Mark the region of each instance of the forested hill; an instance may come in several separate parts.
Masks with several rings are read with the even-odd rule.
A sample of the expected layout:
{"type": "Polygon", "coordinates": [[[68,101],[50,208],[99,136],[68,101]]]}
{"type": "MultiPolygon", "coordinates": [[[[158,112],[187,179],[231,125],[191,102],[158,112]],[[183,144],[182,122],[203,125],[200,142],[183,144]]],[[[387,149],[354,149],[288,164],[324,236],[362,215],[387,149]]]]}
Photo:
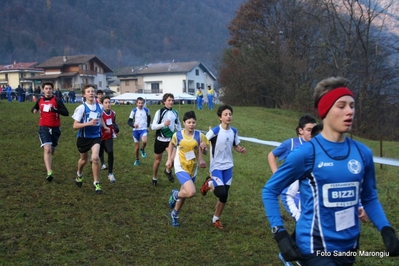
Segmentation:
{"type": "Polygon", "coordinates": [[[226,26],[234,18],[236,10],[245,0],[144,0],[86,0],[82,1],[74,0],[37,0],[33,1],[19,0],[2,0],[2,8],[0,26],[0,64],[8,64],[14,61],[29,62],[42,62],[50,57],[60,55],[95,54],[113,69],[119,66],[133,65],[154,62],[196,60],[202,61],[210,67],[214,62],[214,58],[220,55],[220,51],[226,46],[226,42],[229,37],[226,26]]]}

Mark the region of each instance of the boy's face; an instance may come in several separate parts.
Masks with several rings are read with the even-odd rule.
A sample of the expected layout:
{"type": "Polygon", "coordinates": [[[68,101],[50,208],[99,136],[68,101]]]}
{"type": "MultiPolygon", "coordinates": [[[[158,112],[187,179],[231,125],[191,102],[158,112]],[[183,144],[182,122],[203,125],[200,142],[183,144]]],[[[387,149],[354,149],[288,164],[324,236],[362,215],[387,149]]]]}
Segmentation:
{"type": "Polygon", "coordinates": [[[171,97],[168,97],[164,103],[165,107],[170,109],[171,108],[172,108],[174,101],[175,100],[171,97]]]}
{"type": "Polygon", "coordinates": [[[194,130],[196,126],[196,120],[192,118],[188,119],[184,121],[183,120],[184,128],[190,132],[194,131],[194,130]]]}
{"type": "Polygon", "coordinates": [[[303,140],[308,141],[311,139],[311,134],[313,127],[317,124],[313,123],[307,123],[303,128],[299,128],[299,133],[301,136],[303,140]]]}
{"type": "Polygon", "coordinates": [[[103,93],[98,93],[97,96],[99,102],[101,102],[101,101],[103,97],[103,93]]]}
{"type": "Polygon", "coordinates": [[[137,100],[136,102],[136,106],[140,109],[142,109],[144,104],[144,101],[142,100],[137,100]]]}
{"type": "Polygon", "coordinates": [[[327,127],[337,132],[341,133],[345,133],[351,130],[354,117],[355,113],[355,102],[353,97],[347,95],[338,99],[331,108],[327,115],[323,121],[323,124],[326,122],[327,127]]]}
{"type": "Polygon", "coordinates": [[[92,101],[94,100],[95,90],[93,87],[89,87],[87,88],[83,91],[82,96],[83,96],[87,99],[86,100],[92,101]]]}
{"type": "Polygon", "coordinates": [[[52,94],[53,88],[49,85],[45,85],[42,90],[45,97],[47,98],[51,96],[52,94]]]}
{"type": "Polygon", "coordinates": [[[220,115],[219,119],[221,122],[221,123],[229,125],[231,122],[232,118],[232,114],[230,110],[229,109],[226,109],[221,113],[221,117],[220,115]]]}
{"type": "Polygon", "coordinates": [[[111,106],[111,103],[110,99],[104,99],[103,101],[103,105],[105,110],[110,110],[111,106]]]}

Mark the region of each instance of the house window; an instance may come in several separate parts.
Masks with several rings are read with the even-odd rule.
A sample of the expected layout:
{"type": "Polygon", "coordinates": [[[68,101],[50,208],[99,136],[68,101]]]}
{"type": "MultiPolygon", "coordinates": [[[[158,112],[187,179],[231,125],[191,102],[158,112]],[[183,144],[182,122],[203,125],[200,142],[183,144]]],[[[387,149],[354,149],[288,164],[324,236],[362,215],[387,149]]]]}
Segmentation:
{"type": "Polygon", "coordinates": [[[151,93],[159,93],[159,83],[151,83],[151,93]]]}
{"type": "Polygon", "coordinates": [[[129,80],[126,80],[125,82],[125,86],[129,86],[129,80]]]}
{"type": "Polygon", "coordinates": [[[199,70],[197,69],[195,70],[196,76],[199,76],[199,70]]]}
{"type": "Polygon", "coordinates": [[[102,81],[99,81],[99,87],[102,87],[102,81]]]}

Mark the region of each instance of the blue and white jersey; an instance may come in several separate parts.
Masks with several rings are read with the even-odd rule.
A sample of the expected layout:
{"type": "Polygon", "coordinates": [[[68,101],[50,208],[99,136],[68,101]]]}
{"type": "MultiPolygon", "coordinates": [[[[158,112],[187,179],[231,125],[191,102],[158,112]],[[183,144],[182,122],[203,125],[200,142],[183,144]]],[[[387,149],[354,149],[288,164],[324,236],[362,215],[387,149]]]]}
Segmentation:
{"type": "Polygon", "coordinates": [[[284,160],[293,149],[301,145],[305,142],[302,138],[298,137],[297,138],[293,138],[289,139],[286,140],[277,147],[276,148],[272,150],[272,154],[276,157],[278,157],[279,161],[284,160]]]}
{"type": "MultiPolygon", "coordinates": [[[[300,198],[299,185],[298,180],[291,184],[291,185],[284,189],[280,196],[282,202],[287,212],[297,221],[300,216],[300,198]]],[[[295,138],[287,139],[277,147],[272,150],[272,154],[276,157],[278,157],[279,161],[285,159],[292,150],[306,142],[301,137],[297,137],[295,138]]]]}
{"type": "Polygon", "coordinates": [[[360,199],[370,219],[379,230],[389,225],[377,196],[374,166],[371,150],[364,145],[348,138],[343,142],[331,142],[318,135],[310,141],[291,151],[281,167],[277,170],[263,188],[262,197],[268,220],[272,226],[283,226],[277,197],[285,187],[299,179],[300,189],[301,215],[296,225],[296,241],[302,254],[314,254],[317,250],[330,252],[339,251],[347,251],[357,247],[360,230],[358,215],[358,208],[360,199]]]}
{"type": "Polygon", "coordinates": [[[144,107],[141,109],[140,109],[136,107],[134,108],[133,108],[130,114],[129,119],[133,119],[133,124],[138,124],[138,127],[136,128],[133,127],[133,131],[142,130],[147,130],[147,129],[150,125],[150,112],[148,108],[144,107]]]}
{"type": "Polygon", "coordinates": [[[219,170],[225,170],[234,167],[232,150],[234,146],[238,145],[240,142],[237,131],[234,127],[231,127],[227,130],[223,129],[220,125],[213,128],[207,132],[206,137],[211,143],[210,162],[210,172],[216,169],[219,170]]]}
{"type": "Polygon", "coordinates": [[[98,121],[97,125],[93,126],[87,126],[78,130],[77,136],[79,137],[88,138],[96,138],[101,137],[101,117],[103,110],[103,108],[97,103],[90,105],[86,104],[88,103],[83,103],[75,109],[75,111],[72,117],[75,120],[80,122],[81,123],[85,123],[97,118],[99,120],[98,121]]]}

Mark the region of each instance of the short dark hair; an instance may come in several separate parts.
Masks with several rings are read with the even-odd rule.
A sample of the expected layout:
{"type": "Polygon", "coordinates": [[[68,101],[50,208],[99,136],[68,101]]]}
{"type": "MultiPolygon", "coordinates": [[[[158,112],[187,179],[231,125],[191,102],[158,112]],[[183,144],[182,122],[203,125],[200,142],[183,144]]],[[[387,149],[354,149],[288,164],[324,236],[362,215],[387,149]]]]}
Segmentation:
{"type": "Polygon", "coordinates": [[[322,130],[323,128],[323,124],[321,123],[317,124],[312,128],[311,134],[311,138],[313,138],[319,134],[322,130]]]}
{"type": "Polygon", "coordinates": [[[174,95],[171,93],[165,93],[163,96],[163,101],[162,99],[163,104],[170,96],[173,100],[174,99],[174,95]]]}
{"type": "Polygon", "coordinates": [[[105,96],[101,99],[101,103],[103,103],[105,99],[109,99],[110,101],[110,96],[107,95],[105,96]]]}
{"type": "Polygon", "coordinates": [[[104,93],[103,90],[97,90],[97,93],[95,94],[103,94],[104,93]]]}
{"type": "Polygon", "coordinates": [[[233,110],[231,106],[229,105],[222,105],[218,107],[217,113],[218,117],[221,117],[223,111],[227,109],[231,111],[231,114],[233,114],[233,110]]]}
{"type": "Polygon", "coordinates": [[[196,116],[194,111],[189,111],[185,113],[183,117],[183,122],[189,119],[193,119],[196,120],[196,116]]]}
{"type": "Polygon", "coordinates": [[[315,118],[312,116],[308,114],[306,114],[302,116],[299,120],[298,125],[298,129],[302,129],[306,126],[305,125],[310,123],[315,124],[317,123],[315,118]]]}
{"type": "Polygon", "coordinates": [[[139,96],[136,100],[136,104],[138,101],[142,101],[145,102],[144,98],[140,97],[139,96]]]}
{"type": "Polygon", "coordinates": [[[94,85],[88,84],[86,85],[82,88],[82,93],[85,93],[86,89],[92,87],[94,89],[95,89],[94,85]]]}
{"type": "Polygon", "coordinates": [[[42,90],[46,85],[50,85],[52,88],[53,90],[54,88],[54,84],[51,82],[46,82],[42,83],[42,90]]]}

